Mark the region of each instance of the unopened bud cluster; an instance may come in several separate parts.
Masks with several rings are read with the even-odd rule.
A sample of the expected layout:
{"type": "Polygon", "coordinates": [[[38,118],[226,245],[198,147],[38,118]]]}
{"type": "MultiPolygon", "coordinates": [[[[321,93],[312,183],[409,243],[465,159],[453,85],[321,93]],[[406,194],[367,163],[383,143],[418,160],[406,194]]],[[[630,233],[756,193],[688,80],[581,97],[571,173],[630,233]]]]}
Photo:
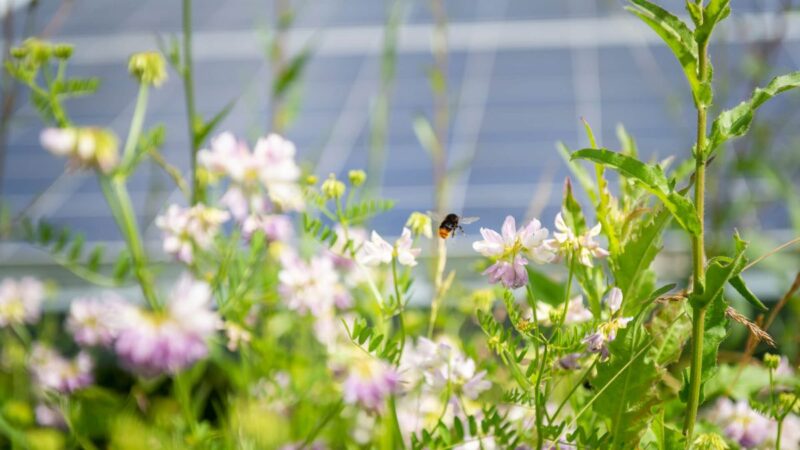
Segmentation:
{"type": "Polygon", "coordinates": [[[321,190],[324,196],[329,199],[336,199],[341,198],[344,194],[346,188],[344,183],[340,181],[336,178],[335,174],[331,173],[328,178],[322,183],[321,190]]]}
{"type": "Polygon", "coordinates": [[[140,52],[131,56],[128,67],[129,71],[140,83],[159,87],[167,79],[166,62],[162,55],[157,52],[140,52]]]}

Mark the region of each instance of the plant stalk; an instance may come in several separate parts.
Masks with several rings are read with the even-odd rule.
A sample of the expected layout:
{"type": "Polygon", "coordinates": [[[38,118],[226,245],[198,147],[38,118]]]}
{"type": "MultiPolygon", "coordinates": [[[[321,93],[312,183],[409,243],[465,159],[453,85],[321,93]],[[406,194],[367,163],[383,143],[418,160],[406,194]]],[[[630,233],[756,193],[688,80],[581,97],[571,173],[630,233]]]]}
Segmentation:
{"type": "MultiPolygon", "coordinates": [[[[693,292],[701,292],[704,286],[705,255],[704,243],[705,176],[706,162],[705,157],[707,118],[707,105],[697,102],[697,140],[695,152],[695,181],[694,202],[700,224],[700,232],[692,237],[693,273],[693,292]]],[[[704,330],[706,306],[693,309],[692,345],[689,396],[687,406],[687,413],[683,430],[686,439],[687,445],[691,445],[694,426],[700,401],[700,395],[702,376],[702,365],[704,330]]],[[[699,43],[698,58],[698,73],[701,84],[706,83],[708,76],[708,41],[699,43]]]]}
{"type": "Polygon", "coordinates": [[[191,203],[193,205],[204,200],[203,184],[201,182],[197,172],[197,155],[199,148],[199,144],[196,140],[195,123],[196,119],[192,59],[192,19],[191,4],[192,0],[183,0],[182,4],[183,38],[183,50],[182,73],[187,115],[188,128],[190,151],[191,175],[192,178],[191,203]]]}

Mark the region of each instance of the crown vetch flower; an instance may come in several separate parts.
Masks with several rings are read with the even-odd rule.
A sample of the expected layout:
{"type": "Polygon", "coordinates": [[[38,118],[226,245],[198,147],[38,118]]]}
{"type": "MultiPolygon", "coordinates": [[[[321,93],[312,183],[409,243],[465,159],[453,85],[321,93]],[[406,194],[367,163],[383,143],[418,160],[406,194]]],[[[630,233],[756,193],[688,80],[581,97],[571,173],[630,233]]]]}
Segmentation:
{"type": "Polygon", "coordinates": [[[393,367],[386,362],[375,358],[364,357],[359,359],[351,366],[343,385],[343,394],[345,402],[358,405],[368,410],[377,412],[383,409],[387,397],[399,391],[400,385],[400,377],[393,367]]]}
{"type": "Polygon", "coordinates": [[[349,293],[340,283],[340,277],[334,266],[333,262],[328,256],[313,256],[309,262],[305,262],[296,255],[288,255],[283,258],[283,269],[278,273],[279,283],[279,291],[287,303],[288,308],[303,313],[310,313],[317,317],[321,317],[337,306],[349,305],[350,301],[349,293]]]}
{"type": "Polygon", "coordinates": [[[727,398],[720,398],[715,405],[711,413],[711,419],[722,427],[725,435],[745,448],[758,447],[774,434],[775,422],[761,415],[750,407],[746,400],[739,400],[735,402],[727,398]]]}
{"type": "Polygon", "coordinates": [[[461,352],[445,339],[435,342],[420,336],[415,347],[410,348],[409,354],[404,356],[401,366],[414,378],[423,378],[427,386],[435,391],[440,391],[450,385],[455,394],[462,394],[471,399],[477,399],[480,393],[490,388],[492,384],[486,379],[486,371],[477,371],[475,362],[461,352]]]}
{"type": "Polygon", "coordinates": [[[207,249],[213,244],[214,237],[219,233],[221,225],[229,219],[230,215],[225,211],[208,207],[202,204],[198,204],[188,208],[183,208],[174,204],[169,206],[166,212],[156,218],[155,223],[158,228],[162,230],[164,237],[163,248],[166,253],[173,255],[181,262],[192,263],[194,255],[194,248],[207,249]]]}
{"type": "Polygon", "coordinates": [[[95,168],[106,174],[111,173],[116,167],[119,161],[118,148],[118,139],[112,131],[93,127],[85,128],[47,128],[40,133],[40,144],[48,151],[58,156],[68,156],[75,167],[88,167],[95,168]]]}
{"type": "Polygon", "coordinates": [[[70,393],[87,386],[93,382],[93,362],[87,353],[81,351],[73,360],[68,360],[47,346],[36,343],[32,349],[29,363],[30,369],[34,379],[42,388],[56,391],[62,393],[70,393]]]}
{"type": "Polygon", "coordinates": [[[171,294],[166,308],[161,311],[152,311],[130,306],[119,312],[122,314],[119,333],[114,346],[115,351],[125,366],[133,371],[146,376],[153,376],[166,373],[175,373],[190,366],[208,354],[207,340],[215,334],[220,324],[220,319],[217,313],[211,309],[211,290],[207,284],[193,279],[186,274],[180,278],[171,294]]]}
{"type": "Polygon", "coordinates": [[[511,216],[507,216],[501,228],[501,234],[487,228],[481,228],[480,232],[484,239],[473,243],[473,249],[485,256],[495,260],[494,264],[484,271],[484,275],[489,275],[489,282],[493,284],[499,282],[509,288],[514,289],[525,285],[528,281],[526,266],[529,262],[524,256],[528,256],[536,262],[541,264],[551,261],[555,255],[545,244],[545,240],[548,234],[548,230],[542,227],[540,222],[536,219],[531,220],[527,225],[520,229],[516,229],[515,219],[511,216]]]}
{"type": "Polygon", "coordinates": [[[362,264],[369,266],[376,266],[382,264],[389,264],[395,256],[400,264],[413,267],[417,264],[416,257],[420,254],[421,248],[412,248],[413,242],[410,229],[404,226],[401,236],[396,241],[394,246],[385,241],[376,231],[373,231],[370,240],[364,241],[357,256],[357,260],[362,264]]]}
{"type": "Polygon", "coordinates": [[[256,231],[262,231],[267,239],[272,242],[285,242],[292,238],[294,234],[294,229],[291,220],[286,215],[278,214],[265,214],[261,215],[251,215],[246,218],[242,224],[242,234],[245,239],[249,240],[256,231]]]}
{"type": "Polygon", "coordinates": [[[39,319],[41,312],[41,304],[45,295],[45,290],[43,284],[33,277],[24,277],[18,280],[10,278],[5,278],[0,285],[0,327],[11,325],[26,323],[35,323],[39,319]]]}
{"type": "Polygon", "coordinates": [[[225,132],[211,140],[210,149],[203,149],[198,154],[198,161],[211,175],[230,177],[231,184],[222,199],[223,204],[229,207],[237,221],[243,221],[251,214],[263,214],[271,211],[272,207],[271,203],[285,210],[303,210],[304,200],[298,182],[301,172],[294,159],[296,151],[293,143],[275,134],[259,139],[252,153],[245,143],[238,141],[230,132],[225,132]]]}
{"type": "Polygon", "coordinates": [[[561,255],[571,255],[576,258],[583,265],[589,267],[593,267],[592,258],[603,258],[608,256],[608,251],[600,247],[600,244],[593,239],[601,233],[601,225],[599,223],[581,235],[576,235],[574,231],[566,224],[561,213],[558,213],[555,220],[555,227],[557,231],[554,231],[553,238],[546,241],[544,245],[561,255]]]}
{"type": "Polygon", "coordinates": [[[117,335],[118,328],[117,324],[119,311],[125,308],[124,299],[113,294],[108,294],[102,298],[81,298],[73,300],[70,305],[70,311],[67,320],[67,330],[71,332],[76,343],[82,346],[108,346],[112,344],[117,335]]]}
{"type": "Polygon", "coordinates": [[[600,324],[595,332],[585,337],[583,341],[587,346],[587,350],[592,353],[599,353],[602,361],[609,357],[608,343],[615,339],[619,329],[625,328],[629,322],[634,319],[631,317],[618,317],[616,314],[620,309],[623,300],[621,290],[615,287],[610,292],[605,301],[612,315],[607,321],[600,324]]]}

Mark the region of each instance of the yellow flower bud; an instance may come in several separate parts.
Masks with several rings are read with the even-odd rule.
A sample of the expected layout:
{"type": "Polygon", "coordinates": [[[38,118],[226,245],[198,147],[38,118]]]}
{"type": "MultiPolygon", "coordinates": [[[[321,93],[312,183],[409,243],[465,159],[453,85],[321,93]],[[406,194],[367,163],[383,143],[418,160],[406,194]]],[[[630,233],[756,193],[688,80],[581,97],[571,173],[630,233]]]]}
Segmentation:
{"type": "Polygon", "coordinates": [[[424,236],[428,238],[432,238],[432,227],[431,218],[427,215],[416,211],[411,213],[405,225],[415,234],[424,236]]]}
{"type": "Polygon", "coordinates": [[[72,55],[74,49],[72,45],[68,44],[57,44],[53,46],[53,54],[56,58],[63,59],[69,59],[72,55]]]}
{"type": "Polygon", "coordinates": [[[698,436],[695,440],[692,446],[692,450],[726,450],[730,448],[721,436],[715,433],[705,433],[698,436]]]}
{"type": "Polygon", "coordinates": [[[768,369],[776,369],[780,363],[780,357],[781,356],[768,353],[766,353],[763,358],[764,364],[768,369]]]}
{"type": "Polygon", "coordinates": [[[318,178],[314,175],[308,175],[305,179],[305,183],[310,186],[316,185],[318,181],[318,178]]]}
{"type": "Polygon", "coordinates": [[[129,61],[129,72],[142,83],[158,87],[167,79],[166,62],[162,55],[157,52],[141,52],[132,55],[129,61]]]}
{"type": "Polygon", "coordinates": [[[367,178],[367,174],[362,170],[350,170],[348,174],[349,181],[352,186],[357,187],[363,185],[367,178]]]}
{"type": "Polygon", "coordinates": [[[343,182],[337,180],[335,174],[331,173],[328,178],[322,185],[321,188],[323,194],[326,198],[333,199],[337,199],[343,196],[346,188],[343,182]]]}

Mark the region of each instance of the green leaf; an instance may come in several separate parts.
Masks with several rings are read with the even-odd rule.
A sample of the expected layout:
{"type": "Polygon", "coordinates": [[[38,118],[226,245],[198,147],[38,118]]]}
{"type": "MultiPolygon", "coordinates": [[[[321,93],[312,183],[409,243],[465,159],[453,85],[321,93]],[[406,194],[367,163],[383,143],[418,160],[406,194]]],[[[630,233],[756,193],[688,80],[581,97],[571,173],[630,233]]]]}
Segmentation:
{"type": "Polygon", "coordinates": [[[650,292],[644,292],[641,288],[642,275],[647,271],[661,248],[661,236],[670,218],[669,212],[665,210],[658,214],[651,220],[644,222],[632,232],[633,236],[626,241],[617,255],[612,255],[610,259],[611,267],[616,284],[622,291],[624,300],[623,311],[626,316],[635,316],[641,309],[646,296],[650,292]]]}
{"type": "Polygon", "coordinates": [[[580,165],[571,159],[570,152],[566,145],[559,141],[556,145],[558,152],[566,163],[572,174],[584,190],[589,196],[592,202],[596,202],[596,187],[592,178],[586,170],[580,165]]]}
{"type": "Polygon", "coordinates": [[[646,353],[643,349],[650,344],[638,336],[643,335],[640,324],[632,322],[628,327],[620,331],[616,339],[609,344],[611,358],[608,362],[597,365],[597,374],[592,384],[596,386],[607,386],[598,396],[593,405],[593,410],[610,421],[609,432],[613,440],[610,448],[617,449],[635,448],[648,425],[649,420],[653,413],[651,408],[656,401],[656,389],[660,376],[653,362],[645,357],[646,353]]]}
{"type": "Polygon", "coordinates": [[[562,215],[566,224],[573,229],[576,234],[580,234],[587,230],[586,221],[579,202],[578,202],[573,193],[571,182],[569,178],[565,178],[563,193],[562,215]]]}
{"type": "MultiPolygon", "coordinates": [[[[701,374],[701,386],[703,386],[716,374],[718,351],[720,345],[727,335],[728,320],[725,314],[727,303],[722,295],[718,295],[708,306],[706,312],[704,331],[703,356],[703,362],[701,374]]],[[[701,388],[701,403],[703,396],[704,388],[701,388]]]]}
{"type": "Polygon", "coordinates": [[[97,91],[100,85],[100,79],[94,77],[83,79],[79,78],[66,80],[62,82],[57,82],[53,84],[52,89],[54,94],[66,97],[72,97],[83,96],[93,94],[97,91]]]}
{"type": "Polygon", "coordinates": [[[430,155],[432,159],[435,159],[442,151],[441,147],[433,127],[428,119],[423,116],[419,116],[414,119],[413,126],[414,132],[418,140],[422,146],[430,155]]]}
{"type": "MultiPolygon", "coordinates": [[[[708,41],[716,25],[730,15],[730,0],[711,0],[702,10],[702,20],[698,23],[695,17],[696,12],[692,12],[692,8],[687,8],[695,21],[697,25],[694,35],[699,45],[708,41]]],[[[695,4],[695,6],[700,6],[695,4]]]]}
{"type": "Polygon", "coordinates": [[[645,188],[658,197],[680,225],[692,235],[698,235],[701,230],[700,222],[693,204],[682,195],[672,190],[660,166],[646,164],[632,157],[605,149],[583,149],[572,153],[572,159],[580,158],[589,160],[615,168],[623,175],[640,181],[645,188]]]}
{"type": "Polygon", "coordinates": [[[685,345],[691,335],[692,325],[690,319],[684,312],[684,306],[682,302],[670,302],[657,309],[647,327],[648,332],[653,340],[652,348],[647,353],[647,357],[659,367],[664,367],[678,360],[685,345]]]}
{"type": "Polygon", "coordinates": [[[564,284],[553,280],[541,272],[534,269],[529,265],[527,268],[529,279],[529,285],[534,297],[532,300],[544,302],[554,306],[563,303],[565,288],[564,284]]]}
{"type": "Polygon", "coordinates": [[[767,311],[768,309],[747,286],[744,280],[741,275],[737,275],[730,278],[729,282],[737,291],[740,295],[752,305],[756,308],[762,311],[767,311]]]}
{"type": "Polygon", "coordinates": [[[300,78],[311,56],[311,49],[307,47],[301,52],[292,58],[288,65],[280,73],[273,84],[273,95],[278,96],[284,95],[289,88],[300,78]]]}
{"type": "Polygon", "coordinates": [[[664,419],[664,408],[660,408],[658,413],[654,417],[646,434],[640,443],[639,448],[650,450],[681,450],[685,448],[685,439],[681,431],[666,423],[664,419]]]}
{"type": "Polygon", "coordinates": [[[193,144],[194,148],[199,148],[203,143],[207,137],[230,112],[236,103],[237,99],[233,99],[209,121],[204,123],[200,120],[195,122],[194,131],[193,144]]]}
{"type": "Polygon", "coordinates": [[[646,0],[630,0],[634,4],[626,9],[637,16],[659,35],[671,50],[682,66],[685,76],[690,85],[696,104],[709,104],[711,100],[711,90],[709,84],[701,85],[697,72],[698,47],[694,34],[684,22],[674,15],[660,7],[646,0]]]}
{"type": "Polygon", "coordinates": [[[571,159],[585,159],[614,168],[624,175],[638,180],[651,189],[665,193],[669,192],[669,186],[666,178],[660,167],[646,164],[633,157],[606,149],[583,149],[572,153],[571,159]]]}
{"type": "Polygon", "coordinates": [[[704,287],[702,292],[692,294],[689,298],[690,304],[695,308],[702,308],[709,304],[715,299],[722,296],[725,286],[731,279],[739,274],[746,264],[746,260],[743,253],[748,245],[737,236],[735,236],[736,244],[736,253],[734,258],[724,257],[717,257],[713,258],[708,262],[706,270],[704,287]]]}
{"type": "Polygon", "coordinates": [[[764,103],[780,93],[800,86],[800,71],[776,77],[764,88],[756,88],[750,99],[729,110],[724,111],[713,121],[708,144],[705,150],[706,157],[711,156],[716,149],[729,139],[742,136],[747,132],[751,124],[756,110],[764,103]]]}

